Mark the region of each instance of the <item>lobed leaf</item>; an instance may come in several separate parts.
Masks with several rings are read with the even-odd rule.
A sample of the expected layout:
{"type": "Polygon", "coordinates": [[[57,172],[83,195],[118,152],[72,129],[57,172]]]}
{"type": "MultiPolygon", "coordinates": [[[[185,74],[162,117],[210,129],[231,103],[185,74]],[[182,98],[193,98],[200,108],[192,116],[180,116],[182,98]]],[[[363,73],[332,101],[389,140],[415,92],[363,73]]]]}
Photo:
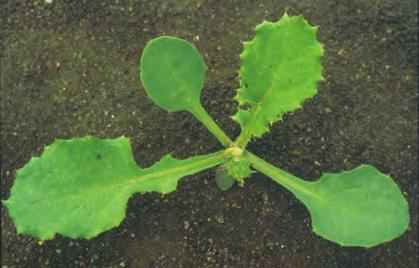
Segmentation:
{"type": "Polygon", "coordinates": [[[316,83],[323,79],[322,74],[321,57],[323,53],[323,48],[316,38],[316,27],[312,27],[300,16],[289,17],[286,13],[278,22],[263,22],[256,27],[256,34],[252,41],[244,43],[244,49],[241,55],[241,67],[239,72],[240,80],[240,87],[237,93],[236,98],[240,106],[238,112],[232,118],[241,125],[242,130],[237,143],[243,149],[252,137],[259,137],[268,131],[268,126],[281,119],[284,113],[292,111],[300,107],[302,102],[316,94],[316,83]]]}
{"type": "Polygon", "coordinates": [[[224,159],[222,152],[180,160],[175,159],[168,155],[152,166],[144,169],[139,168],[133,158],[129,139],[124,137],[103,140],[91,136],[67,140],[56,140],[51,146],[47,146],[41,156],[34,158],[22,168],[17,171],[17,176],[13,185],[10,198],[2,203],[6,205],[18,232],[31,235],[43,240],[52,239],[56,233],[73,238],[83,237],[88,239],[119,225],[125,215],[125,211],[128,200],[132,194],[139,192],[143,193],[153,191],[165,194],[175,190],[178,182],[183,176],[189,175],[222,163],[224,159]]]}

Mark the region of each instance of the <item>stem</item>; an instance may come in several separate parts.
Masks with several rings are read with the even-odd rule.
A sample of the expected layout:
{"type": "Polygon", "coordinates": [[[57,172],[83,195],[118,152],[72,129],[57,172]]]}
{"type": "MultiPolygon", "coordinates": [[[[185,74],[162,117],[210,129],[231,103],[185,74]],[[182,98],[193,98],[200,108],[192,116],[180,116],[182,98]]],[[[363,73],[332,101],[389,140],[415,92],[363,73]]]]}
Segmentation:
{"type": "Polygon", "coordinates": [[[203,123],[206,128],[220,141],[223,146],[228,147],[233,143],[232,141],[224,132],[215,122],[211,116],[205,110],[199,102],[197,105],[194,105],[192,110],[191,111],[198,120],[202,123],[203,123]]]}
{"type": "MultiPolygon", "coordinates": [[[[312,183],[301,179],[288,173],[283,170],[276,167],[248,151],[245,151],[244,154],[256,169],[263,173],[295,194],[303,193],[311,196],[315,198],[321,198],[308,188],[313,184],[312,183]]],[[[191,111],[198,120],[205,125],[208,130],[226,147],[229,147],[234,143],[215,122],[209,114],[205,110],[200,103],[196,104],[191,111]]],[[[240,142],[244,142],[245,147],[249,139],[250,130],[248,133],[243,133],[238,140],[240,142]]]]}
{"type": "Polygon", "coordinates": [[[248,151],[245,151],[245,157],[250,161],[254,168],[261,172],[286,188],[292,192],[296,195],[303,193],[317,199],[322,198],[310,189],[310,188],[313,183],[308,181],[305,181],[297,177],[290,174],[285,171],[270,164],[264,160],[255,155],[248,151]]]}
{"type": "Polygon", "coordinates": [[[244,129],[240,134],[236,141],[237,146],[242,149],[244,150],[246,147],[251,138],[252,134],[249,128],[248,127],[244,127],[244,129]]]}

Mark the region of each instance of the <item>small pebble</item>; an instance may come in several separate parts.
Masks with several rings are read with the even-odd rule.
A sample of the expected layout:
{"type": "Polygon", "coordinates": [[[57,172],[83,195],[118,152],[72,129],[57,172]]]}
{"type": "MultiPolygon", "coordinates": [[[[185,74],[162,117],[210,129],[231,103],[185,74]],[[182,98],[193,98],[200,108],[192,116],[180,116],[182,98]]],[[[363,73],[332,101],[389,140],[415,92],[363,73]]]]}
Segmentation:
{"type": "Polygon", "coordinates": [[[184,229],[187,230],[190,228],[190,224],[189,221],[184,221],[184,229]]]}
{"type": "Polygon", "coordinates": [[[331,113],[332,111],[329,107],[325,107],[324,110],[325,113],[331,113]]]}
{"type": "Polygon", "coordinates": [[[222,216],[217,216],[215,217],[217,222],[217,223],[222,224],[225,222],[224,219],[224,217],[222,216]]]}

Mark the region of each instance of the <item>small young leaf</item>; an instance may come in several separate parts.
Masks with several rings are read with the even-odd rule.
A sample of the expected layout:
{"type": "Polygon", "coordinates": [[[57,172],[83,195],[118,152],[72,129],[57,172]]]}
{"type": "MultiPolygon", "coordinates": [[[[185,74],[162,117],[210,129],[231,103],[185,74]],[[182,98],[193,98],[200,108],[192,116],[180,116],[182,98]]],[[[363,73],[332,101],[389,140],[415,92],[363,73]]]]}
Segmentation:
{"type": "Polygon", "coordinates": [[[301,16],[289,17],[286,13],[277,23],[263,22],[256,27],[256,35],[252,41],[244,43],[244,50],[240,56],[242,63],[239,74],[240,78],[240,88],[237,94],[236,99],[241,107],[249,105],[248,109],[240,108],[238,113],[232,118],[241,125],[242,131],[237,141],[238,147],[245,148],[251,137],[259,137],[268,131],[268,126],[281,119],[283,114],[299,108],[304,100],[316,94],[316,83],[322,79],[321,57],[323,53],[323,48],[316,38],[316,27],[311,27],[301,16]]]}
{"type": "Polygon", "coordinates": [[[204,84],[206,66],[200,53],[193,44],[185,40],[169,36],[161,36],[150,41],[144,49],[141,59],[140,71],[142,83],[149,97],[159,106],[169,112],[185,110],[192,112],[197,105],[200,105],[200,94],[204,84]]]}
{"type": "Polygon", "coordinates": [[[234,183],[236,180],[235,178],[228,174],[227,170],[226,169],[222,167],[218,167],[216,172],[215,174],[215,178],[217,186],[220,190],[225,191],[229,190],[234,184],[234,183]]]}
{"type": "Polygon", "coordinates": [[[244,183],[244,179],[250,176],[254,172],[250,168],[250,162],[244,157],[240,157],[238,158],[233,158],[227,161],[223,164],[218,167],[217,171],[215,176],[217,185],[221,190],[225,191],[231,188],[235,181],[239,182],[242,186],[244,183]]]}
{"type": "Polygon", "coordinates": [[[222,168],[226,171],[229,176],[233,178],[238,182],[242,184],[244,183],[244,179],[249,177],[253,172],[250,168],[250,163],[247,158],[243,157],[242,157],[234,159],[234,158],[220,166],[220,168],[222,168]]]}
{"type": "Polygon", "coordinates": [[[162,193],[168,193],[176,189],[178,180],[184,176],[192,174],[224,162],[224,157],[222,152],[180,160],[167,156],[151,167],[144,169],[139,168],[134,161],[129,140],[124,137],[103,140],[92,137],[87,137],[68,140],[56,140],[51,146],[47,146],[41,156],[34,158],[22,168],[17,171],[17,176],[11,191],[10,199],[2,202],[6,205],[18,232],[31,235],[43,240],[52,239],[56,233],[73,238],[83,237],[88,239],[119,225],[125,215],[125,209],[129,198],[133,193],[154,191],[162,193]]]}
{"type": "Polygon", "coordinates": [[[388,176],[378,171],[375,167],[368,165],[362,165],[350,171],[334,174],[325,174],[317,182],[310,182],[302,180],[280,169],[273,166],[247,151],[247,156],[254,167],[291,191],[309,210],[312,220],[313,232],[329,240],[344,246],[371,247],[395,239],[405,232],[409,223],[409,216],[408,203],[395,182],[388,176]]]}

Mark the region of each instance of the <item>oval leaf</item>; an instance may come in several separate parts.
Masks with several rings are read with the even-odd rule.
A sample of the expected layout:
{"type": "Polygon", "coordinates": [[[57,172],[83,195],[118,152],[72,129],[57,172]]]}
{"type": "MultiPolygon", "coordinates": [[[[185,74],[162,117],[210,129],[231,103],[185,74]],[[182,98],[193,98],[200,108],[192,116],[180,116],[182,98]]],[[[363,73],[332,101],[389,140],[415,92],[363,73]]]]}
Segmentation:
{"type": "Polygon", "coordinates": [[[149,97],[159,106],[169,112],[181,111],[182,110],[192,111],[195,105],[200,105],[200,94],[203,87],[206,67],[202,56],[193,44],[185,40],[169,36],[164,36],[153,39],[149,42],[144,49],[141,60],[141,81],[149,97]]]}
{"type": "Polygon", "coordinates": [[[375,167],[368,165],[362,165],[352,170],[336,174],[325,174],[317,181],[311,184],[310,188],[311,194],[297,193],[297,197],[306,205],[311,214],[313,231],[320,236],[344,246],[352,246],[371,247],[398,237],[408,228],[409,219],[408,203],[394,181],[388,176],[378,171],[375,167]]]}
{"type": "Polygon", "coordinates": [[[219,167],[218,167],[216,172],[215,174],[215,178],[217,186],[220,190],[225,191],[229,190],[234,184],[234,183],[236,180],[235,178],[230,175],[229,174],[225,168],[219,167]]]}
{"type": "Polygon", "coordinates": [[[362,165],[352,170],[335,174],[325,173],[318,181],[312,182],[306,181],[296,177],[266,162],[262,159],[246,151],[246,156],[255,168],[292,192],[301,201],[305,204],[311,214],[313,231],[317,234],[329,240],[344,246],[371,247],[395,239],[405,232],[409,224],[409,214],[408,203],[395,182],[388,176],[382,173],[372,166],[368,165],[362,165]]]}
{"type": "Polygon", "coordinates": [[[317,82],[323,79],[322,74],[321,57],[323,53],[323,48],[316,38],[316,27],[312,27],[300,16],[290,17],[286,14],[276,23],[264,21],[256,27],[256,35],[252,41],[244,43],[244,49],[241,55],[240,82],[240,88],[237,93],[236,98],[240,106],[237,114],[232,118],[241,125],[242,131],[238,139],[238,145],[244,149],[251,137],[259,137],[268,131],[268,126],[281,119],[283,114],[299,108],[304,100],[313,96],[317,91],[316,86],[317,82]],[[246,105],[250,108],[242,108],[246,105]]]}
{"type": "Polygon", "coordinates": [[[2,202],[6,205],[18,232],[31,235],[43,240],[52,239],[56,233],[73,238],[91,238],[102,232],[118,226],[125,216],[125,210],[129,198],[133,193],[154,191],[162,193],[167,193],[176,189],[178,180],[182,177],[219,164],[224,161],[222,152],[180,160],[167,156],[151,167],[144,169],[139,168],[133,158],[129,140],[124,137],[103,140],[92,137],[87,137],[68,140],[56,140],[51,146],[47,146],[41,156],[34,158],[22,168],[17,171],[17,175],[8,200],[2,202]]]}

